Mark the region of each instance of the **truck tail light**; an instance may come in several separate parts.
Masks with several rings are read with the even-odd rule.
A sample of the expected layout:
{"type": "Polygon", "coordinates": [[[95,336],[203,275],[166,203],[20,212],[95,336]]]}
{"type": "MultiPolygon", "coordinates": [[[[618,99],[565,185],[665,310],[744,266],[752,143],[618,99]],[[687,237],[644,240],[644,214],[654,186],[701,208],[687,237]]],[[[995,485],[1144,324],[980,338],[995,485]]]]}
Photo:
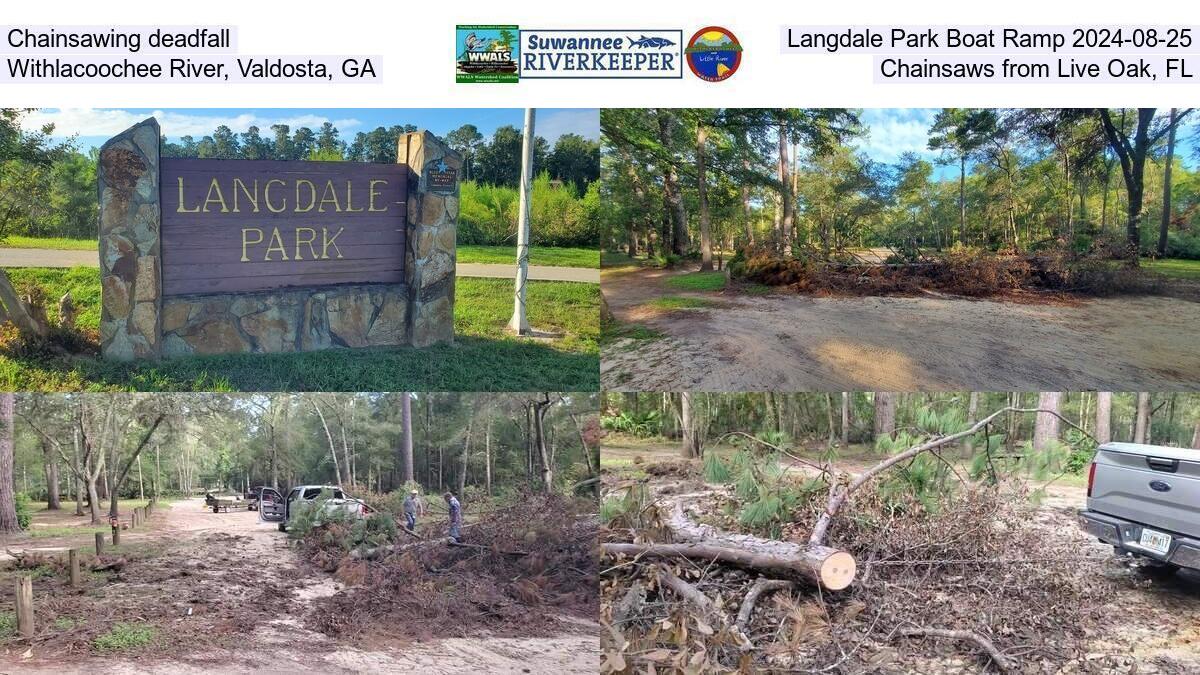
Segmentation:
{"type": "Polygon", "coordinates": [[[1089,468],[1087,484],[1087,498],[1092,496],[1096,467],[1096,463],[1092,462],[1089,468]]]}

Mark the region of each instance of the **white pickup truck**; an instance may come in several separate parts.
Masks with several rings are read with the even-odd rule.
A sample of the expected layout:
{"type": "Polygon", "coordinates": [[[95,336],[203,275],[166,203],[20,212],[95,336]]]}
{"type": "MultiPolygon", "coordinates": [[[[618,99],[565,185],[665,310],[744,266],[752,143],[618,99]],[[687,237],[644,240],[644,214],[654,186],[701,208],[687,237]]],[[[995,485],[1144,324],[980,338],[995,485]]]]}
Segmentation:
{"type": "Polygon", "coordinates": [[[1200,570],[1200,450],[1125,443],[1107,443],[1099,448],[1088,473],[1087,508],[1078,513],[1079,524],[1087,532],[1112,546],[1118,555],[1137,556],[1169,569],[1188,568],[1200,570]]]}

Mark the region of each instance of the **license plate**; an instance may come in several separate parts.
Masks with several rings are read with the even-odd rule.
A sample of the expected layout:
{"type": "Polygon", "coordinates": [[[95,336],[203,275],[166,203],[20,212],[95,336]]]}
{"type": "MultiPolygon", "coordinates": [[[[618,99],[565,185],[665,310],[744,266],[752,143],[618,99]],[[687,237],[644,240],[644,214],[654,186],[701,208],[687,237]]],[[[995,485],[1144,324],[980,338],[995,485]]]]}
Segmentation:
{"type": "Polygon", "coordinates": [[[1165,554],[1169,552],[1172,539],[1171,535],[1143,528],[1141,532],[1140,542],[1140,546],[1145,549],[1161,554],[1165,554]]]}

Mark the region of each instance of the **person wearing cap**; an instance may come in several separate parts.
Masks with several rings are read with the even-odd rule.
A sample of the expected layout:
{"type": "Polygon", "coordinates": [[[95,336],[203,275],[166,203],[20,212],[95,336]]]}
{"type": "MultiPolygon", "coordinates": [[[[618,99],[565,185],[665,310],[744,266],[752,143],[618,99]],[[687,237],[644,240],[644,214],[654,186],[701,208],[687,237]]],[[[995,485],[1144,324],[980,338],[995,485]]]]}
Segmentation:
{"type": "Polygon", "coordinates": [[[416,519],[418,515],[423,515],[424,509],[417,490],[413,488],[405,498],[403,504],[403,509],[406,521],[406,528],[411,531],[415,531],[416,519]]]}
{"type": "Polygon", "coordinates": [[[455,543],[459,543],[461,537],[462,515],[460,502],[451,492],[447,491],[443,496],[448,506],[449,524],[449,539],[455,543]]]}

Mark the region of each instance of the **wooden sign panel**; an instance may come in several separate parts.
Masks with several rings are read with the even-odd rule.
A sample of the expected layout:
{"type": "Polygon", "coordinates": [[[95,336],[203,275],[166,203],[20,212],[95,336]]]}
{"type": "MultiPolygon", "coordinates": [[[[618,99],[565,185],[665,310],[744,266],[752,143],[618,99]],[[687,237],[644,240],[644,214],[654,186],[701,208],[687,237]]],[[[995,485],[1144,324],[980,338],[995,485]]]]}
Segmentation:
{"type": "Polygon", "coordinates": [[[408,167],[404,165],[333,162],[184,159],[162,159],[160,172],[162,272],[163,295],[229,293],[336,284],[403,283],[407,207],[408,167]]]}

